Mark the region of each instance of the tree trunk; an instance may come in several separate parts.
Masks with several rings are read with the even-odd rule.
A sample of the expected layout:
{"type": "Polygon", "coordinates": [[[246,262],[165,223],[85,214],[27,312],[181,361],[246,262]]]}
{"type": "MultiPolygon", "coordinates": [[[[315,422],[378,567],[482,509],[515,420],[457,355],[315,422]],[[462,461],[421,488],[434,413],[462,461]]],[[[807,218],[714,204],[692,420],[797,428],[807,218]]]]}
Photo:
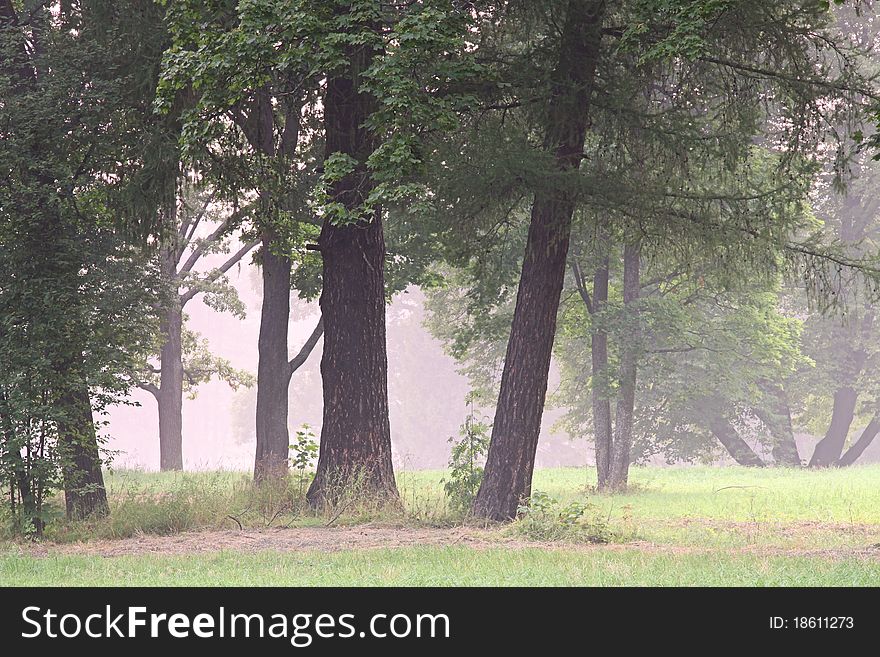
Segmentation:
{"type": "Polygon", "coordinates": [[[871,420],[858,439],[845,453],[836,464],[841,467],[853,465],[872,442],[880,430],[880,416],[875,415],[871,420]]]}
{"type": "MultiPolygon", "coordinates": [[[[288,395],[290,372],[288,357],[288,331],[290,307],[291,262],[284,253],[278,253],[280,244],[271,219],[267,218],[263,229],[261,257],[262,261],[263,293],[258,349],[257,395],[255,421],[256,437],[254,480],[259,482],[287,475],[289,458],[288,395]]],[[[275,121],[272,99],[268,88],[261,87],[255,97],[254,105],[247,114],[247,121],[242,127],[251,145],[259,152],[269,157],[284,157],[295,151],[299,125],[299,114],[287,128],[278,153],[275,148],[275,121]]],[[[262,199],[268,208],[276,204],[263,192],[262,199]]]]}
{"type": "Polygon", "coordinates": [[[63,408],[63,414],[58,427],[58,448],[62,463],[62,473],[66,505],[66,514],[69,519],[79,520],[92,516],[102,516],[108,514],[109,510],[101,466],[101,461],[89,394],[87,386],[83,383],[63,395],[60,401],[63,408]]]}
{"type": "Polygon", "coordinates": [[[719,414],[711,414],[708,420],[709,428],[733,459],[742,466],[757,467],[764,467],[765,463],[762,460],[742,438],[728,419],[719,414]]]}
{"type": "Polygon", "coordinates": [[[183,469],[182,440],[183,367],[182,358],[182,311],[178,298],[173,298],[162,322],[162,329],[165,340],[160,351],[160,383],[157,397],[159,422],[160,471],[178,471],[183,469]]]}
{"type": "MultiPolygon", "coordinates": [[[[598,489],[604,491],[609,486],[612,454],[612,420],[608,387],[608,338],[606,330],[601,326],[603,319],[597,316],[605,309],[608,299],[609,273],[609,262],[606,254],[593,276],[593,303],[594,313],[591,340],[591,388],[594,434],[594,442],[598,489]]],[[[598,240],[605,249],[605,238],[598,240]]]]}
{"type": "Polygon", "coordinates": [[[635,244],[625,244],[624,251],[623,300],[626,323],[621,345],[620,380],[616,410],[610,474],[610,490],[623,493],[627,488],[632,442],[638,359],[638,343],[640,336],[638,310],[637,306],[640,293],[640,247],[635,244]]]}
{"type": "Polygon", "coordinates": [[[808,467],[828,467],[834,465],[840,458],[853,420],[858,394],[856,390],[849,386],[844,386],[835,391],[833,405],[832,418],[828,430],[823,438],[816,446],[808,467]]]}
{"type": "MultiPolygon", "coordinates": [[[[840,337],[841,346],[837,356],[839,366],[838,387],[834,394],[832,417],[826,434],[816,446],[808,467],[828,467],[837,463],[841,456],[853,420],[858,399],[857,380],[867,361],[867,351],[861,346],[871,339],[874,317],[873,308],[866,308],[864,315],[859,322],[854,321],[834,334],[834,338],[840,337]]],[[[854,215],[849,215],[844,218],[848,223],[842,227],[842,237],[847,241],[852,241],[858,233],[853,226],[854,215]]]]}
{"type": "Polygon", "coordinates": [[[769,408],[758,408],[754,409],[757,416],[768,428],[771,434],[773,443],[772,454],[776,465],[798,467],[802,465],[794,435],[790,408],[786,391],[782,385],[769,384],[760,386],[765,390],[769,404],[769,408]]]}
{"type": "MultiPolygon", "coordinates": [[[[521,276],[483,481],[474,503],[474,515],[495,520],[513,519],[521,499],[530,496],[532,475],[547,387],[550,361],[560,297],[563,284],[575,198],[569,190],[538,190],[534,198],[521,276]]],[[[546,119],[544,148],[555,153],[556,167],[561,171],[577,170],[582,156],[594,76],[600,48],[605,1],[571,0],[568,4],[557,65],[552,77],[552,89],[546,119]]]]}
{"type": "Polygon", "coordinates": [[[356,169],[332,185],[331,197],[349,212],[351,221],[344,223],[326,217],[318,241],[323,260],[323,286],[320,302],[324,325],[324,342],[321,368],[323,387],[323,421],[316,475],[307,493],[308,502],[314,506],[336,503],[345,491],[396,503],[398,496],[392,464],[387,383],[384,264],[385,248],[381,211],[377,209],[368,217],[357,216],[372,188],[372,181],[365,162],[373,150],[372,138],[364,124],[374,108],[374,99],[360,88],[360,76],[371,64],[375,53],[369,45],[348,47],[348,70],[327,80],[324,113],[327,157],[342,152],[357,161],[356,169]]]}
{"type": "Polygon", "coordinates": [[[290,292],[291,263],[288,257],[272,253],[273,235],[266,231],[263,236],[261,257],[262,261],[263,295],[258,346],[259,353],[256,410],[256,447],[254,479],[259,482],[271,476],[282,476],[287,473],[289,450],[288,405],[288,390],[290,375],[288,356],[288,335],[290,292]]]}

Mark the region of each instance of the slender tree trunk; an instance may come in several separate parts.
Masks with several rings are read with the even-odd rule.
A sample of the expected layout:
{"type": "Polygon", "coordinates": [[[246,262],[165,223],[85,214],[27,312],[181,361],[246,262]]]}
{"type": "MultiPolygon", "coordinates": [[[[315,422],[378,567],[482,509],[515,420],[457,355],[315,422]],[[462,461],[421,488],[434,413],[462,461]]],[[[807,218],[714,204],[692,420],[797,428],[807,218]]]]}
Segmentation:
{"type": "MultiPolygon", "coordinates": [[[[529,496],[545,398],[560,295],[563,285],[575,199],[570,191],[540,190],[535,194],[515,310],[504,365],[499,396],[483,480],[474,503],[474,515],[497,520],[513,519],[521,499],[529,496]]],[[[568,3],[557,66],[552,77],[552,89],[545,128],[545,149],[555,153],[556,167],[562,172],[578,169],[582,156],[594,76],[600,48],[605,1],[572,0],[568,3]]]]}
{"type": "MultiPolygon", "coordinates": [[[[356,486],[359,494],[395,502],[398,498],[392,463],[387,382],[384,267],[385,247],[381,211],[377,210],[371,215],[345,224],[326,219],[318,240],[323,260],[323,286],[320,302],[324,325],[324,342],[321,366],[324,405],[319,457],[315,476],[306,497],[313,506],[336,503],[343,492],[356,486]]],[[[365,162],[373,149],[372,138],[364,124],[374,108],[374,99],[360,89],[361,75],[370,65],[375,53],[370,46],[352,46],[347,50],[348,70],[328,79],[324,105],[326,154],[343,153],[357,161],[355,170],[334,184],[331,190],[332,198],[351,212],[358,212],[373,187],[365,162]]]]}
{"type": "Polygon", "coordinates": [[[833,405],[832,418],[828,430],[823,438],[816,446],[812,457],[809,463],[809,467],[828,467],[833,465],[840,459],[854,416],[858,393],[853,387],[844,386],[835,391],[833,405]]]}
{"type": "Polygon", "coordinates": [[[624,252],[623,298],[627,329],[624,334],[621,346],[620,379],[612,448],[610,488],[616,492],[624,492],[627,487],[633,437],[634,409],[638,360],[638,343],[640,336],[638,310],[637,306],[640,293],[640,247],[636,244],[625,244],[624,252]]]}
{"type": "MultiPolygon", "coordinates": [[[[279,252],[281,246],[271,217],[266,217],[262,238],[261,258],[262,262],[263,294],[258,349],[257,395],[255,420],[256,440],[254,478],[257,483],[270,478],[286,476],[288,470],[289,448],[288,409],[288,391],[290,376],[288,357],[288,331],[290,307],[291,262],[285,254],[279,252]]],[[[256,95],[254,105],[248,113],[248,122],[242,126],[251,145],[266,156],[283,157],[295,151],[300,117],[287,117],[294,122],[286,126],[280,154],[275,148],[275,120],[271,96],[267,88],[261,88],[256,95]]],[[[277,206],[264,192],[263,199],[267,207],[277,206]]]]}
{"type": "Polygon", "coordinates": [[[59,424],[58,447],[62,462],[62,472],[66,506],[66,514],[69,519],[82,519],[92,516],[105,516],[109,511],[101,466],[101,462],[88,388],[84,383],[62,395],[63,417],[59,424]]]}
{"type": "Polygon", "coordinates": [[[160,354],[160,383],[157,397],[159,422],[160,470],[165,471],[183,470],[182,438],[183,369],[182,356],[182,310],[178,299],[174,298],[171,305],[166,311],[162,324],[164,339],[160,354]]]}
{"type": "Polygon", "coordinates": [[[733,459],[742,466],[757,467],[765,467],[764,462],[741,437],[729,420],[722,415],[712,413],[708,419],[709,428],[733,459]]]}
{"type": "Polygon", "coordinates": [[[280,476],[287,473],[289,449],[288,406],[288,388],[290,377],[288,357],[288,334],[290,294],[291,262],[287,257],[272,252],[274,236],[267,231],[263,236],[261,257],[262,261],[263,293],[261,321],[258,342],[259,354],[256,411],[256,449],[254,477],[256,481],[262,481],[271,476],[280,476]]]}
{"type": "Polygon", "coordinates": [[[756,408],[755,413],[758,417],[768,428],[773,439],[772,454],[776,465],[800,467],[802,465],[794,435],[790,408],[786,391],[782,385],[768,384],[764,388],[769,404],[769,408],[756,408]]]}
{"type": "Polygon", "coordinates": [[[838,461],[837,465],[842,467],[853,465],[863,453],[868,446],[872,443],[874,439],[880,431],[880,416],[874,415],[856,442],[851,445],[851,446],[838,461]]]}
{"type": "MultiPolygon", "coordinates": [[[[593,306],[594,310],[593,327],[591,334],[591,370],[592,374],[591,389],[595,454],[598,489],[603,491],[607,489],[610,481],[612,450],[612,420],[608,384],[608,335],[602,324],[601,312],[605,309],[608,299],[609,277],[609,257],[605,255],[594,273],[593,282],[593,306]]],[[[607,246],[603,237],[599,242],[603,249],[607,246]]]]}

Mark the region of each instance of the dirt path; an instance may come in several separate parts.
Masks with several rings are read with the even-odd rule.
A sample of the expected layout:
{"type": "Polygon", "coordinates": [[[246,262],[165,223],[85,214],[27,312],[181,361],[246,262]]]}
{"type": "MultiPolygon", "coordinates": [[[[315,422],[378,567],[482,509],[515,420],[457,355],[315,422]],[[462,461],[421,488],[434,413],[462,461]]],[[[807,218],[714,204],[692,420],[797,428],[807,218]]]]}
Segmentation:
{"type": "Polygon", "coordinates": [[[12,549],[22,555],[41,557],[64,555],[86,555],[106,557],[153,554],[162,556],[210,553],[224,551],[251,553],[266,551],[285,552],[333,552],[347,550],[381,549],[423,546],[462,546],[477,549],[495,548],[512,549],[533,548],[570,551],[637,551],[655,554],[697,555],[713,553],[773,556],[812,556],[836,559],[857,558],[880,561],[880,544],[854,548],[812,549],[788,549],[769,546],[751,546],[726,548],[670,545],[639,541],[603,545],[535,542],[512,537],[503,530],[468,527],[440,528],[422,528],[362,525],[353,527],[223,530],[188,532],[169,536],[143,535],[124,539],[102,540],[65,544],[20,544],[12,549]]]}

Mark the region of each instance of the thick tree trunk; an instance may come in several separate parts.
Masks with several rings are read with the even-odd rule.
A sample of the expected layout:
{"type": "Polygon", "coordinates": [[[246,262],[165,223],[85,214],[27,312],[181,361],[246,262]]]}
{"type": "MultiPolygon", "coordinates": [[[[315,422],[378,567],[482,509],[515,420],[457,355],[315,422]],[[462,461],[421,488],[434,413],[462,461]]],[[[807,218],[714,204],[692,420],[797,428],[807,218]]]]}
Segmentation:
{"type": "Polygon", "coordinates": [[[790,408],[786,391],[782,385],[768,384],[763,387],[768,398],[768,408],[755,408],[755,413],[758,417],[768,428],[771,434],[773,443],[771,452],[776,465],[798,467],[802,465],[794,435],[790,408]]]}
{"type": "Polygon", "coordinates": [[[849,386],[844,386],[835,391],[833,405],[832,418],[825,436],[816,446],[808,467],[828,467],[834,465],[840,458],[853,420],[858,394],[856,390],[849,386]]]}
{"type": "MultiPolygon", "coordinates": [[[[591,370],[592,374],[591,391],[594,433],[594,443],[598,490],[607,490],[610,480],[612,449],[612,420],[608,384],[608,338],[606,330],[601,326],[601,319],[596,317],[607,306],[609,281],[609,262],[606,254],[594,273],[593,282],[593,328],[591,334],[591,370]]],[[[605,248],[604,239],[600,239],[600,244],[605,248]]]]}
{"type": "Polygon", "coordinates": [[[708,419],[709,428],[733,459],[740,465],[752,467],[764,467],[765,463],[742,438],[728,419],[719,414],[711,414],[708,419]]]}
{"type": "Polygon", "coordinates": [[[874,439],[880,431],[880,416],[874,415],[856,442],[851,445],[850,447],[838,461],[837,465],[842,467],[853,465],[863,453],[868,446],[872,443],[874,439]]]}
{"type": "Polygon", "coordinates": [[[84,383],[62,396],[63,417],[59,424],[58,447],[62,462],[62,472],[66,506],[66,514],[69,519],[82,519],[92,516],[102,516],[108,514],[109,510],[101,466],[101,461],[88,389],[84,383]]]}
{"type": "Polygon", "coordinates": [[[160,468],[163,471],[183,470],[182,438],[183,369],[182,356],[182,311],[179,300],[175,298],[166,312],[162,325],[164,340],[160,354],[160,382],[157,398],[158,403],[159,423],[160,468]]]}
{"type": "MultiPolygon", "coordinates": [[[[354,222],[342,223],[325,219],[318,242],[323,260],[323,286],[320,302],[324,325],[324,345],[321,366],[324,405],[319,457],[315,477],[307,493],[307,500],[314,506],[337,503],[342,494],[350,493],[396,503],[398,496],[392,464],[387,383],[384,264],[385,248],[381,211],[377,210],[367,217],[351,217],[354,222]]],[[[373,148],[372,138],[364,124],[374,108],[374,99],[360,89],[360,76],[370,65],[375,54],[369,46],[355,46],[348,49],[348,70],[328,79],[324,107],[327,156],[342,152],[357,161],[356,169],[332,185],[332,198],[356,215],[373,186],[365,164],[373,148]]]]}
{"type": "MultiPolygon", "coordinates": [[[[545,398],[558,309],[563,282],[575,199],[569,191],[557,190],[539,190],[535,194],[515,310],[502,375],[501,386],[483,480],[474,503],[474,515],[497,520],[513,519],[521,499],[530,496],[533,468],[545,398]]],[[[559,171],[577,170],[582,156],[594,76],[600,48],[605,1],[571,0],[568,4],[557,66],[552,77],[552,89],[545,128],[545,148],[554,154],[559,171]]]]}
{"type": "Polygon", "coordinates": [[[627,487],[633,437],[634,409],[638,360],[638,343],[640,335],[638,311],[637,305],[640,293],[640,247],[635,244],[625,244],[624,252],[623,298],[627,329],[624,333],[621,345],[620,379],[616,411],[610,475],[610,490],[623,493],[627,487]]]}
{"type": "Polygon", "coordinates": [[[289,449],[288,408],[288,389],[290,377],[290,369],[288,359],[288,334],[290,291],[291,263],[288,257],[272,253],[273,235],[267,232],[263,236],[261,257],[262,261],[263,293],[260,330],[258,340],[258,371],[256,413],[256,448],[254,478],[259,482],[271,476],[281,476],[287,474],[289,449]]]}

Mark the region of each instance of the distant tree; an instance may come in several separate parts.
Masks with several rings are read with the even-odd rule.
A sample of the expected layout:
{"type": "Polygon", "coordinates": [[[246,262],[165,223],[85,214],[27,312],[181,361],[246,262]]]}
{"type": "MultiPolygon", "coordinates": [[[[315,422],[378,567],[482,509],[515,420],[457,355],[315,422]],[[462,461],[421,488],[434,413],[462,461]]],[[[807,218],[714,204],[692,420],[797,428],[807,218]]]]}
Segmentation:
{"type": "Polygon", "coordinates": [[[275,31],[286,25],[299,30],[297,21],[290,23],[281,15],[295,8],[260,8],[187,0],[167,3],[173,40],[166,56],[159,103],[168,112],[171,100],[184,89],[198,87],[194,107],[184,116],[185,155],[217,192],[219,197],[235,206],[251,204],[251,228],[261,244],[256,259],[262,274],[262,301],[257,374],[255,481],[287,472],[289,441],[287,394],[293,372],[306,360],[323,333],[323,323],[319,321],[312,336],[294,358],[289,357],[288,332],[291,287],[299,287],[307,298],[317,295],[318,258],[304,247],[317,236],[318,223],[307,203],[320,163],[320,139],[314,137],[318,119],[315,106],[318,82],[303,64],[292,60],[282,67],[273,67],[272,57],[286,57],[289,53],[276,52],[266,58],[260,53],[271,46],[265,39],[271,33],[261,22],[276,14],[275,31]]]}
{"type": "Polygon", "coordinates": [[[185,306],[201,293],[207,306],[221,312],[230,312],[241,318],[245,312],[236,291],[225,278],[226,273],[257,245],[257,240],[247,240],[216,267],[204,272],[198,271],[197,266],[204,257],[229,251],[228,245],[242,221],[243,209],[219,218],[210,193],[191,190],[182,194],[173,215],[177,225],[163,233],[156,257],[164,282],[170,288],[169,301],[160,308],[161,343],[158,356],[158,368],[147,362],[135,375],[141,388],[151,393],[158,402],[159,428],[160,470],[183,470],[182,405],[185,390],[195,397],[197,386],[215,377],[226,382],[233,388],[253,385],[252,377],[246,372],[233,368],[228,360],[213,356],[206,341],[185,327],[185,306]],[[212,224],[212,230],[208,233],[199,229],[212,224]]]}

